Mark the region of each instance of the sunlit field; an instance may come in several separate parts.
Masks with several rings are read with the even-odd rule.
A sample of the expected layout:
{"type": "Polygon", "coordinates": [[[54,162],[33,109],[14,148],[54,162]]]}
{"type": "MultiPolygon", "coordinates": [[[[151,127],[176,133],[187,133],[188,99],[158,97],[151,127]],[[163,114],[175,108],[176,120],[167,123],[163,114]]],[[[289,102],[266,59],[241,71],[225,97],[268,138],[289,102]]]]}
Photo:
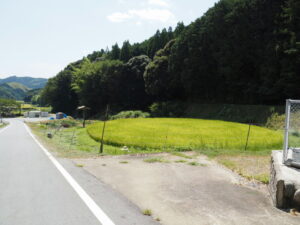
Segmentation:
{"type": "MultiPolygon", "coordinates": [[[[104,140],[106,144],[121,146],[137,147],[143,149],[188,150],[193,150],[218,149],[243,151],[245,148],[249,127],[249,125],[237,123],[212,120],[192,119],[168,118],[141,118],[137,119],[124,119],[108,121],[106,125],[104,140]]],[[[257,151],[262,151],[282,148],[282,133],[265,128],[255,126],[251,126],[247,150],[252,152],[257,151]]],[[[88,126],[88,133],[95,141],[100,141],[102,132],[103,122],[99,122],[88,126]]]]}

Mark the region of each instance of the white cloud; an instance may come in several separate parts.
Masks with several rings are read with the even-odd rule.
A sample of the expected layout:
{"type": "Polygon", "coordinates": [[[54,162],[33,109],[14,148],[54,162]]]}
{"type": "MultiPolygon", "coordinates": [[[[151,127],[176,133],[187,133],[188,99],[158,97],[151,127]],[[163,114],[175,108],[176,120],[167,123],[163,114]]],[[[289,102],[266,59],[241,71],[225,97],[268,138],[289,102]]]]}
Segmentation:
{"type": "Polygon", "coordinates": [[[150,21],[157,21],[162,22],[164,23],[169,22],[172,20],[174,20],[174,17],[173,13],[168,10],[154,9],[143,9],[141,10],[130,10],[129,13],[130,15],[138,17],[138,18],[150,21]]]}
{"type": "Polygon", "coordinates": [[[127,13],[123,13],[118,12],[114,13],[106,17],[112,22],[122,22],[132,17],[132,16],[127,13]]]}
{"type": "Polygon", "coordinates": [[[148,4],[152,5],[161,6],[168,7],[169,6],[168,2],[167,2],[163,0],[148,0],[148,4]]]}
{"type": "Polygon", "coordinates": [[[111,22],[123,22],[127,20],[135,18],[136,19],[140,20],[153,21],[165,23],[173,23],[175,22],[175,18],[174,14],[170,11],[166,9],[138,9],[140,10],[132,9],[134,10],[130,10],[125,13],[117,12],[112,14],[107,17],[111,22]]]}

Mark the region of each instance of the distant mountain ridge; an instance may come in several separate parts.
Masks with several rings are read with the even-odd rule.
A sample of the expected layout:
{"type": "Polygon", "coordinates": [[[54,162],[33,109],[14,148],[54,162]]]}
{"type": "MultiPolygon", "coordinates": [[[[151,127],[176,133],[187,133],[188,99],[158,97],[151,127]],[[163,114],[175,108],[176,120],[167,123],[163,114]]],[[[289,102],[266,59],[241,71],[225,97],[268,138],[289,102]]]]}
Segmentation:
{"type": "Polygon", "coordinates": [[[15,82],[13,83],[19,83],[23,85],[28,88],[33,89],[38,89],[43,88],[46,84],[48,80],[49,79],[42,78],[24,77],[11,76],[3,79],[0,78],[0,84],[15,82]]]}
{"type": "Polygon", "coordinates": [[[26,94],[30,89],[19,83],[11,82],[10,83],[6,83],[0,84],[0,96],[1,98],[10,99],[22,100],[26,94]]]}
{"type": "Polygon", "coordinates": [[[26,97],[28,92],[36,89],[40,89],[44,87],[47,83],[47,79],[43,78],[22,77],[13,76],[2,79],[0,79],[0,98],[10,99],[23,100],[25,96],[26,97]]]}

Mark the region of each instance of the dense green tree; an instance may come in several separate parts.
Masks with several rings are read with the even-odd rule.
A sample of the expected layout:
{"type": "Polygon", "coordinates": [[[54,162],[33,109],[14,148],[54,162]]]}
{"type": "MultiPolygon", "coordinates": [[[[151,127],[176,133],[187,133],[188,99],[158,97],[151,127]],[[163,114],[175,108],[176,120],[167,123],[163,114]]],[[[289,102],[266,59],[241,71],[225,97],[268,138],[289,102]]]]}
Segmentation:
{"type": "Polygon", "coordinates": [[[8,99],[1,99],[0,97],[0,118],[4,116],[8,116],[15,110],[19,110],[20,108],[20,102],[19,104],[16,100],[8,99]]]}
{"type": "Polygon", "coordinates": [[[159,30],[151,37],[142,42],[131,45],[128,40],[124,42],[121,49],[117,44],[112,46],[111,50],[95,52],[82,59],[70,64],[54,78],[50,79],[42,94],[42,98],[56,110],[70,112],[74,111],[78,102],[92,108],[92,112],[96,113],[102,110],[109,104],[118,109],[144,109],[153,101],[167,101],[172,100],[195,101],[205,103],[266,104],[282,104],[286,98],[300,98],[300,90],[297,86],[300,82],[300,20],[300,4],[298,0],[221,0],[199,18],[186,27],[182,22],[178,23],[174,30],[171,28],[159,30]]]}
{"type": "Polygon", "coordinates": [[[68,70],[62,70],[58,75],[53,78],[49,79],[49,80],[46,86],[43,90],[41,95],[42,101],[43,101],[51,105],[52,107],[53,112],[58,112],[60,111],[69,114],[71,114],[75,112],[78,105],[78,101],[77,96],[73,89],[72,88],[72,84],[73,76],[72,71],[68,70]]]}
{"type": "Polygon", "coordinates": [[[120,56],[120,60],[124,62],[127,62],[131,57],[132,56],[131,51],[131,45],[129,41],[127,40],[126,42],[125,40],[121,49],[120,56]]]}
{"type": "Polygon", "coordinates": [[[109,58],[113,60],[119,60],[120,58],[121,49],[119,47],[117,43],[116,44],[112,46],[112,49],[109,54],[109,58]]]}
{"type": "Polygon", "coordinates": [[[179,80],[178,80],[169,72],[168,65],[170,53],[172,47],[176,40],[172,40],[162,49],[157,52],[152,62],[147,65],[144,75],[145,85],[145,89],[148,94],[154,97],[154,99],[160,101],[173,99],[179,96],[180,90],[181,85],[179,80]]]}
{"type": "Polygon", "coordinates": [[[150,103],[150,98],[146,93],[145,88],[145,84],[143,75],[145,71],[146,66],[150,63],[151,59],[147,56],[146,55],[142,55],[140,56],[134,57],[127,62],[125,66],[125,69],[123,77],[123,88],[126,89],[124,97],[124,102],[126,102],[126,109],[145,109],[151,102],[150,103]]]}

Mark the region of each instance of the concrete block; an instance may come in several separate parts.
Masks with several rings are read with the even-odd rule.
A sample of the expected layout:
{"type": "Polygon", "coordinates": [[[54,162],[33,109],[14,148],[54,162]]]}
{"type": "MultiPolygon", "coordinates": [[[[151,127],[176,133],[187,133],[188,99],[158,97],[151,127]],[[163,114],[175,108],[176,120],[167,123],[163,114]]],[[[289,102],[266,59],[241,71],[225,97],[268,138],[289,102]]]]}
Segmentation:
{"type": "Polygon", "coordinates": [[[271,165],[270,178],[269,190],[274,204],[277,208],[283,208],[300,207],[300,169],[295,168],[290,166],[287,166],[282,163],[282,159],[283,155],[282,151],[272,151],[271,165]]]}

